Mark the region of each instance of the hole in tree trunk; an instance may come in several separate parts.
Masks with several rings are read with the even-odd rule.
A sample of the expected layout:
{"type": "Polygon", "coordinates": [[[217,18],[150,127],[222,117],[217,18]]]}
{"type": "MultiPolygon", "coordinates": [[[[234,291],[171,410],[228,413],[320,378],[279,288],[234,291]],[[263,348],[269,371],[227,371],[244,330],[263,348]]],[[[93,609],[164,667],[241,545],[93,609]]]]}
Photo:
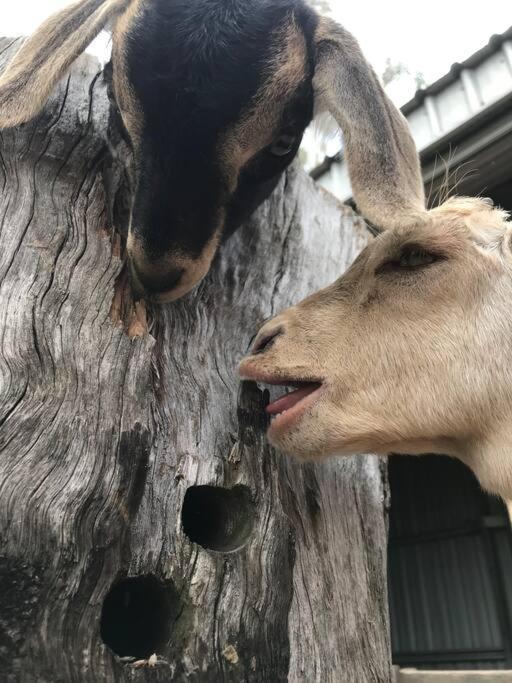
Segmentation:
{"type": "Polygon", "coordinates": [[[159,580],[153,575],[138,577],[126,578],[114,584],[104,600],[101,618],[101,636],[105,644],[116,654],[121,657],[133,656],[138,659],[146,659],[154,653],[162,652],[170,639],[172,625],[176,617],[178,598],[176,591],[170,582],[165,583],[159,580]]]}
{"type": "Polygon", "coordinates": [[[190,540],[205,548],[220,552],[231,552],[239,549],[247,543],[253,527],[255,512],[250,490],[244,486],[237,486],[232,489],[205,485],[190,487],[186,493],[182,510],[182,518],[183,530],[190,540]]]}

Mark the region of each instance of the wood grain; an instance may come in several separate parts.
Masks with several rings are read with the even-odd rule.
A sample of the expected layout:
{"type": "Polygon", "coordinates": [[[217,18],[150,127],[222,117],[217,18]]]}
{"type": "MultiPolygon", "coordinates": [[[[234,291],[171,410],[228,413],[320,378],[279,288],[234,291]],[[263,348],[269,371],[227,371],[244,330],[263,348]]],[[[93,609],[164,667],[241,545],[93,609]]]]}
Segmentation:
{"type": "MultiPolygon", "coordinates": [[[[264,392],[254,384],[239,385],[235,369],[262,320],[337,277],[363,246],[368,238],[363,224],[294,166],[283,178],[271,199],[222,247],[210,274],[194,293],[173,305],[134,308],[123,280],[121,235],[125,229],[126,197],[120,189],[124,157],[109,106],[106,80],[94,58],[82,57],[58,88],[44,112],[33,122],[0,134],[0,678],[5,681],[213,681],[287,681],[367,683],[391,681],[386,588],[385,486],[382,466],[375,457],[343,458],[316,465],[301,464],[275,453],[265,442],[264,392]],[[165,599],[157,597],[155,610],[163,609],[165,625],[156,665],[138,667],[114,655],[101,639],[102,602],[117,580],[149,574],[159,578],[165,599]],[[215,542],[236,532],[234,552],[217,552],[192,542],[182,530],[182,505],[189,486],[221,487],[222,510],[217,514],[216,494],[190,522],[215,542]]],[[[5,61],[17,45],[8,39],[0,40],[0,60],[5,61]]]]}

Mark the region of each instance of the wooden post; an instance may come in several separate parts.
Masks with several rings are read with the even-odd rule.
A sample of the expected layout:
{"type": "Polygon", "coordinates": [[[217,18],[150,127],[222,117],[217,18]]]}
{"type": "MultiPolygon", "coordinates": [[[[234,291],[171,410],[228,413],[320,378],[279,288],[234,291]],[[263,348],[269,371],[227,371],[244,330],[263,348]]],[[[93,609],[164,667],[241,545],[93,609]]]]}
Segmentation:
{"type": "MultiPolygon", "coordinates": [[[[210,274],[194,294],[171,306],[133,306],[122,270],[121,233],[125,227],[127,201],[123,192],[123,148],[115,134],[104,75],[93,57],[79,59],[40,117],[16,129],[0,132],[0,675],[2,681],[72,682],[149,681],[216,681],[372,683],[391,680],[386,587],[385,485],[379,461],[371,456],[304,465],[275,453],[266,443],[262,391],[255,385],[240,385],[235,368],[262,320],[337,277],[368,239],[363,224],[295,167],[286,174],[272,198],[222,248],[210,274]],[[143,667],[132,661],[152,657],[143,667]]],[[[0,42],[0,60],[6,61],[17,45],[7,39],[0,42]]]]}

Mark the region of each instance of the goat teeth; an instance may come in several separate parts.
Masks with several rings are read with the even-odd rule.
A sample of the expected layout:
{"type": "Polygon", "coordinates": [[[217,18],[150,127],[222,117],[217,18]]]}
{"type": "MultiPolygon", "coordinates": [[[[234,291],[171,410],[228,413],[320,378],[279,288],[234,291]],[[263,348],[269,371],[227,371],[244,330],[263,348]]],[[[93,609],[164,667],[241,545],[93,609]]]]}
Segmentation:
{"type": "Polygon", "coordinates": [[[288,411],[286,410],[284,410],[278,413],[271,414],[270,418],[271,420],[272,421],[281,416],[288,411]]]}

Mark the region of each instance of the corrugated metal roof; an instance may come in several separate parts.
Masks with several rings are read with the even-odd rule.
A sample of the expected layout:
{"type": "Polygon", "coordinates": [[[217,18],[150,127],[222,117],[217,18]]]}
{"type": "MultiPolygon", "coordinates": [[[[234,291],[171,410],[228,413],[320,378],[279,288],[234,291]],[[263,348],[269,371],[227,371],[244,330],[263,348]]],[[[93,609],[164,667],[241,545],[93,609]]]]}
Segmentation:
{"type": "Polygon", "coordinates": [[[447,73],[427,87],[417,90],[413,98],[401,107],[402,112],[407,116],[412,111],[420,106],[423,102],[426,96],[438,94],[442,90],[459,79],[461,72],[465,69],[473,69],[477,67],[489,57],[493,55],[502,48],[503,44],[512,39],[512,27],[511,27],[501,34],[495,34],[489,40],[487,45],[477,51],[461,63],[455,62],[447,73]]]}
{"type": "Polygon", "coordinates": [[[512,91],[512,27],[501,35],[493,36],[488,45],[475,53],[461,64],[454,64],[446,75],[424,90],[418,91],[413,99],[401,108],[408,121],[411,131],[420,152],[461,125],[466,123],[512,91]]]}

